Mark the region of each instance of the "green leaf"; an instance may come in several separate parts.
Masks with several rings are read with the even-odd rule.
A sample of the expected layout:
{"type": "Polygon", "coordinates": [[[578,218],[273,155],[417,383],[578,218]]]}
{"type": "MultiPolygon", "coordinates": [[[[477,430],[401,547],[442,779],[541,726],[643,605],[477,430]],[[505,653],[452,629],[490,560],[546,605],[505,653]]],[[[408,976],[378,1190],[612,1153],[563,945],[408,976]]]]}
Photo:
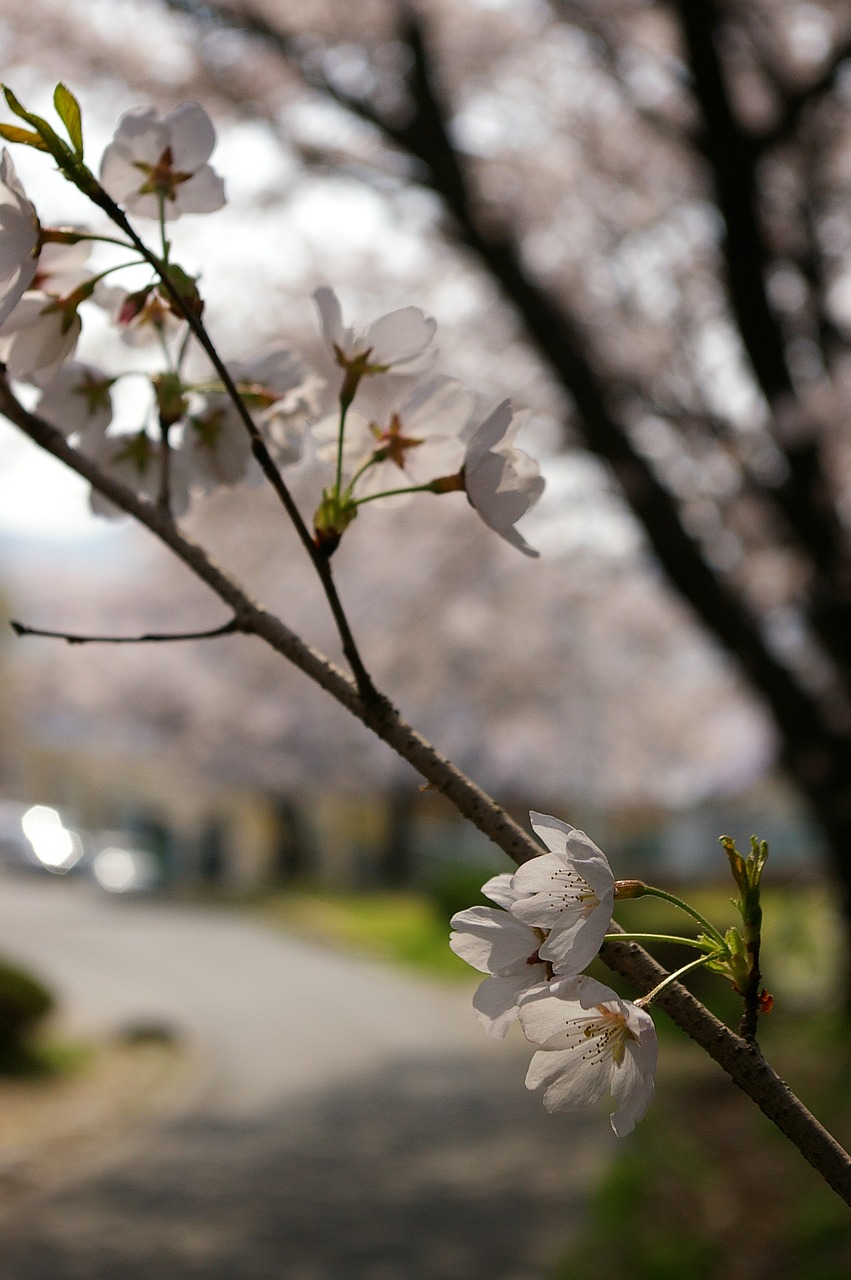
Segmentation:
{"type": "Polygon", "coordinates": [[[82,160],[83,156],[83,148],[82,117],[80,105],[74,94],[64,84],[58,83],[54,92],[54,103],[57,113],[65,126],[77,157],[82,160]]]}
{"type": "Polygon", "coordinates": [[[54,92],[54,103],[57,113],[65,126],[76,154],[80,160],[83,156],[83,145],[81,111],[78,101],[71,91],[63,84],[58,83],[54,92]]]}
{"type": "Polygon", "coordinates": [[[31,146],[44,151],[48,150],[47,144],[38,134],[13,125],[0,123],[0,137],[10,142],[31,146]]]}
{"type": "Polygon", "coordinates": [[[8,87],[4,85],[3,92],[7,102],[13,113],[23,119],[35,130],[45,145],[45,149],[52,154],[63,171],[66,172],[79,162],[68,146],[57,134],[50,124],[41,117],[26,110],[8,87]]]}

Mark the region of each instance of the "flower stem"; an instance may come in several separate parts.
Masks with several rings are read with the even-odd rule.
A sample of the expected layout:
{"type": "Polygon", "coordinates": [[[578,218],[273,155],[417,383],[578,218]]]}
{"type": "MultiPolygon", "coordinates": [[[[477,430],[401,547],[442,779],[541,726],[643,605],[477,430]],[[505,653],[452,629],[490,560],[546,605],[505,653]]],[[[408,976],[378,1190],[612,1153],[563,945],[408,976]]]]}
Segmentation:
{"type": "Polygon", "coordinates": [[[638,941],[654,941],[668,943],[673,943],[705,951],[707,944],[697,939],[678,936],[644,932],[636,932],[626,931],[613,934],[606,934],[603,941],[617,941],[621,940],[638,941]]]}
{"type": "Polygon", "coordinates": [[[718,930],[695,909],[676,896],[653,886],[645,885],[641,896],[654,896],[669,902],[678,907],[689,915],[702,926],[709,936],[713,938],[721,946],[726,948],[725,940],[718,930]]]}
{"type": "Polygon", "coordinates": [[[671,983],[679,980],[681,976],[690,971],[707,964],[713,957],[709,955],[703,955],[669,974],[655,987],[649,992],[641,997],[635,1002],[642,1007],[646,1007],[671,983]]]}

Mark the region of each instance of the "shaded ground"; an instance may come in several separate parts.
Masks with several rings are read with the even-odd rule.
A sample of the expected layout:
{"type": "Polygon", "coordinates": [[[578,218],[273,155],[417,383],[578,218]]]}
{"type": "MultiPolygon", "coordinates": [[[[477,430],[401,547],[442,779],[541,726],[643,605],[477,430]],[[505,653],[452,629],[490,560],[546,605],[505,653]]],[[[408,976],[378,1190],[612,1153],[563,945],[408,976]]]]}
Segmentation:
{"type": "Polygon", "coordinates": [[[536,1280],[570,1239],[590,1179],[614,1142],[601,1114],[582,1122],[549,1117],[521,1084],[528,1054],[521,1045],[496,1045],[481,1034],[468,1009],[469,993],[449,991],[281,937],[237,918],[179,907],[114,903],[68,886],[4,885],[0,900],[0,938],[61,976],[70,1016],[90,1028],[130,1020],[162,1020],[184,1028],[208,1063],[206,1082],[185,1114],[143,1131],[114,1154],[109,1166],[26,1201],[0,1221],[1,1280],[413,1280],[536,1280]]]}

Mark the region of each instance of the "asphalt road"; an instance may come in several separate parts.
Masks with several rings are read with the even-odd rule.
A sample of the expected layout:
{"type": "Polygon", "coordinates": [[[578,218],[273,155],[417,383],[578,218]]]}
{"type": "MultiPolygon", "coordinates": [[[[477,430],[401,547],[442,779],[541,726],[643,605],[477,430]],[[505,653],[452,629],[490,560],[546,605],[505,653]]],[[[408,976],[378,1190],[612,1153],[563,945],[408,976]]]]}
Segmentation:
{"type": "Polygon", "coordinates": [[[63,997],[66,1021],[73,1030],[101,1035],[132,1026],[167,1026],[191,1040],[203,1065],[203,1079],[187,1110],[135,1134],[106,1166],[20,1204],[0,1222],[0,1280],[542,1280],[552,1259],[570,1248],[590,1181],[613,1149],[606,1117],[550,1117],[522,1085],[528,1051],[519,1035],[500,1045],[483,1035],[469,1008],[470,991],[443,988],[273,932],[233,914],[172,904],[116,900],[72,882],[4,879],[0,881],[0,951],[39,970],[63,997]]]}

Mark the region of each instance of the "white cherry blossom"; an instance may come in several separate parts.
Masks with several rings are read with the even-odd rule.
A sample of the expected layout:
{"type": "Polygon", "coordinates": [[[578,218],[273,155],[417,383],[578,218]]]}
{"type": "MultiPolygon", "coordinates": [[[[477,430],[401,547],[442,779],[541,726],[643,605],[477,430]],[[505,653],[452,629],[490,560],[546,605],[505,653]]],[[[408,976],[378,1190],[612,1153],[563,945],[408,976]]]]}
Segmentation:
{"type": "Polygon", "coordinates": [[[25,194],[7,150],[0,151],[0,324],[7,318],[31,283],[36,272],[39,250],[40,226],[34,207],[25,194]]]}
{"type": "Polygon", "coordinates": [[[344,326],[340,302],[332,288],[324,286],[314,291],[323,338],[337,361],[344,368],[359,367],[361,373],[382,372],[392,369],[397,372],[414,372],[431,344],[436,330],[436,320],[428,317],[418,308],[410,306],[386,314],[373,322],[362,332],[344,326]]]}
{"type": "Polygon", "coordinates": [[[38,291],[27,291],[0,326],[0,359],[7,367],[9,374],[16,380],[41,382],[73,354],[81,329],[81,322],[76,310],[62,307],[54,296],[38,291]]]}
{"type": "MultiPolygon", "coordinates": [[[[123,482],[139,496],[156,502],[160,494],[162,482],[163,445],[142,430],[134,433],[104,436],[92,453],[95,461],[117,479],[123,482]]],[[[172,516],[178,517],[187,511],[190,499],[190,476],[186,458],[182,450],[169,450],[169,508],[172,516]]],[[[122,518],[127,514],[94,488],[90,496],[90,504],[95,513],[111,518],[122,518]]]]}
{"type": "Polygon", "coordinates": [[[536,557],[539,553],[531,547],[513,526],[538,500],[545,486],[537,464],[529,455],[513,446],[513,441],[522,423],[522,417],[513,414],[510,400],[505,400],[498,405],[479,426],[468,445],[463,470],[464,486],[469,500],[485,523],[506,540],[527,555],[536,557]]]}
{"type": "MultiPolygon", "coordinates": [[[[427,484],[440,475],[458,469],[464,456],[464,445],[459,437],[473,409],[473,396],[458,379],[435,377],[419,387],[391,414],[383,427],[358,411],[350,411],[346,419],[344,443],[344,459],[348,473],[359,477],[354,486],[354,496],[359,499],[403,487],[427,484]]],[[[334,416],[325,419],[313,428],[314,435],[324,443],[317,452],[321,460],[336,461],[339,418],[334,416]]],[[[406,494],[378,500],[383,506],[405,500],[406,494]]]]}
{"type": "MultiPolygon", "coordinates": [[[[502,1039],[518,1016],[520,1001],[531,991],[552,977],[552,966],[541,960],[538,951],[544,935],[513,918],[508,911],[481,906],[457,912],[451,919],[450,948],[474,968],[489,975],[478,987],[473,999],[476,1016],[490,1036],[502,1039]]],[[[512,878],[510,873],[491,878],[482,888],[483,893],[504,908],[510,907],[518,896],[511,886],[512,878]]]]}
{"type": "Polygon", "coordinates": [[[39,415],[67,436],[77,433],[81,446],[101,441],[111,421],[112,405],[110,390],[114,380],[92,365],[69,360],[43,383],[43,391],[36,410],[39,415]]]}
{"type": "MultiPolygon", "coordinates": [[[[248,410],[278,465],[293,465],[302,457],[307,419],[314,414],[323,382],[308,370],[299,355],[281,346],[248,361],[228,362],[227,367],[248,410]]],[[[259,483],[263,476],[253,460],[250,438],[245,425],[228,394],[217,383],[215,389],[203,392],[203,405],[189,417],[186,440],[190,456],[195,486],[209,492],[220,484],[259,483]]]]}
{"type": "Polygon", "coordinates": [[[510,908],[512,914],[528,926],[550,931],[540,950],[542,959],[550,961],[560,974],[579,974],[597,954],[611,922],[614,896],[614,879],[606,857],[584,833],[550,816],[533,812],[530,816],[533,829],[550,851],[523,864],[512,878],[512,889],[517,895],[510,908]]]}
{"type": "Polygon", "coordinates": [[[631,1132],[649,1107],[655,1093],[654,1076],[659,1052],[654,1024],[645,1010],[621,998],[614,991],[587,975],[559,980],[538,991],[529,992],[518,1012],[526,1038],[540,1047],[532,1059],[526,1077],[527,1089],[544,1089],[543,1102],[548,1111],[580,1111],[589,1108],[610,1093],[616,1104],[610,1119],[615,1135],[624,1136],[631,1132]]]}
{"type": "Polygon", "coordinates": [[[90,242],[82,241],[71,244],[49,241],[43,245],[39,255],[36,271],[30,286],[31,289],[57,296],[63,296],[75,289],[89,277],[88,263],[91,247],[90,242]]]}
{"type": "Polygon", "coordinates": [[[215,147],[215,130],[207,113],[196,102],[181,103],[160,121],[153,108],[137,108],[122,115],[112,142],[106,147],[101,164],[101,183],[108,193],[130,213],[147,217],[173,219],[181,215],[214,212],[225,204],[223,179],[206,163],[215,147]]]}

